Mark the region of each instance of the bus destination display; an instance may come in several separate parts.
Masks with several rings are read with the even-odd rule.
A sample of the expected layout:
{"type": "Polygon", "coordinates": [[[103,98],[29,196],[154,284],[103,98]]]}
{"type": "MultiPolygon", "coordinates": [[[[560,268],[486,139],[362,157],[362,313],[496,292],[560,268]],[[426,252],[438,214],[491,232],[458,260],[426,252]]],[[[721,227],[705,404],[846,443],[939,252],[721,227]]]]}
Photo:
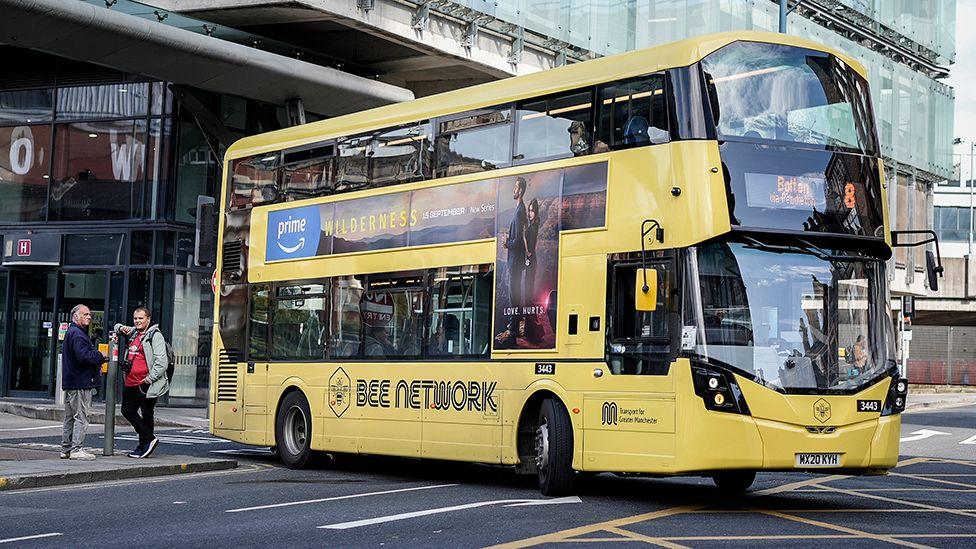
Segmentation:
{"type": "Polygon", "coordinates": [[[826,205],[825,182],[824,177],[810,176],[781,175],[746,172],[745,176],[747,203],[749,207],[755,207],[777,209],[824,210],[826,205]]]}

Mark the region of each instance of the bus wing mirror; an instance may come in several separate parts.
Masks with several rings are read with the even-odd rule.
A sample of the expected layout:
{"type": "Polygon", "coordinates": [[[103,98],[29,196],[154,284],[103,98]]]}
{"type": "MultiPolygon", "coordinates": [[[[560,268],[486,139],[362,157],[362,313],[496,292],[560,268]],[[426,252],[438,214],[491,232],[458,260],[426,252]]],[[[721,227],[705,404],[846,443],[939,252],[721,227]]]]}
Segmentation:
{"type": "Polygon", "coordinates": [[[652,268],[641,268],[636,270],[635,289],[635,309],[638,311],[651,312],[655,310],[657,305],[657,279],[658,273],[656,269],[652,268]]]}
{"type": "Polygon", "coordinates": [[[939,287],[939,275],[940,277],[945,269],[937,263],[936,257],[934,252],[930,250],[926,250],[925,254],[926,258],[926,269],[929,288],[933,291],[938,291],[939,287]]]}
{"type": "Polygon", "coordinates": [[[217,215],[214,197],[199,195],[197,199],[194,256],[194,262],[196,266],[209,266],[214,264],[216,260],[217,222],[217,215]]]}

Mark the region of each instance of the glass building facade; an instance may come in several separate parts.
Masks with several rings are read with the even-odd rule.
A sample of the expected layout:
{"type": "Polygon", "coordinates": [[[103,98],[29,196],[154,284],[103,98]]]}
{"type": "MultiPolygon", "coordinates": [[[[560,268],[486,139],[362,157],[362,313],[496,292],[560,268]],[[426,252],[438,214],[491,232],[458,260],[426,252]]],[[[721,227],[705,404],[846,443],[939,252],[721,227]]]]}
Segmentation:
{"type": "MultiPolygon", "coordinates": [[[[207,400],[213,300],[211,269],[194,266],[194,219],[197,195],[213,195],[218,183],[220,146],[176,100],[165,82],[140,81],[127,75],[5,46],[4,53],[33,65],[27,78],[0,80],[0,232],[7,247],[29,238],[43,237],[56,247],[44,265],[24,264],[6,256],[0,271],[0,396],[49,398],[56,393],[62,334],[74,305],[85,304],[93,311],[92,338],[103,344],[115,322],[131,323],[132,309],[146,305],[177,355],[175,372],[167,404],[203,406],[207,400]]],[[[235,137],[283,127],[284,114],[281,109],[236,97],[211,94],[196,90],[195,94],[235,137]]]]}

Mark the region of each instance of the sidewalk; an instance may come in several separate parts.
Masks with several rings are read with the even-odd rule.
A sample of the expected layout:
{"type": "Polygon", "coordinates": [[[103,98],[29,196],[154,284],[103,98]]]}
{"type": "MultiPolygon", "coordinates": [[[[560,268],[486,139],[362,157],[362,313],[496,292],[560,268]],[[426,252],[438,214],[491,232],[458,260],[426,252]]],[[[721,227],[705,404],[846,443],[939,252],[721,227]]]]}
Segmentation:
{"type": "MultiPolygon", "coordinates": [[[[55,421],[63,421],[63,407],[55,405],[53,400],[0,398],[0,411],[27,418],[55,421]]],[[[203,429],[209,429],[209,422],[206,408],[176,408],[156,407],[155,412],[155,426],[160,427],[181,427],[203,429]]],[[[104,424],[105,414],[105,403],[92,403],[92,412],[89,417],[91,424],[104,424]]],[[[121,405],[116,405],[116,425],[127,424],[121,413],[121,405]]]]}
{"type": "Polygon", "coordinates": [[[99,456],[93,461],[61,460],[56,449],[34,449],[25,444],[16,446],[0,446],[0,491],[138,478],[233,469],[238,466],[237,460],[205,458],[186,456],[163,456],[137,460],[118,453],[111,457],[103,457],[101,450],[88,449],[99,456]]]}
{"type": "Polygon", "coordinates": [[[907,400],[906,411],[917,411],[927,409],[933,409],[948,408],[976,404],[976,387],[934,386],[910,385],[907,400]]]}

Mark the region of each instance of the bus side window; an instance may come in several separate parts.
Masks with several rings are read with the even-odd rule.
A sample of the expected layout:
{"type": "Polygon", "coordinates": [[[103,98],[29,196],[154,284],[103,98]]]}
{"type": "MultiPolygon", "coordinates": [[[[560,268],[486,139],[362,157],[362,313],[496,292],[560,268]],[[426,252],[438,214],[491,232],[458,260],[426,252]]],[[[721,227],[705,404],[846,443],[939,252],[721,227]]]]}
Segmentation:
{"type": "Polygon", "coordinates": [[[377,187],[427,179],[431,178],[431,164],[432,148],[429,122],[422,122],[408,126],[384,131],[373,139],[370,154],[370,186],[377,187]]]}
{"type": "Polygon", "coordinates": [[[281,155],[276,152],[260,154],[256,156],[233,160],[231,168],[231,179],[229,205],[230,209],[242,209],[276,201],[278,197],[277,184],[278,186],[279,168],[281,155]]]}
{"type": "Polygon", "coordinates": [[[624,148],[669,142],[669,136],[663,74],[655,74],[601,86],[598,92],[598,107],[597,140],[607,144],[612,149],[624,148]]]}
{"type": "Polygon", "coordinates": [[[606,146],[594,147],[592,140],[592,90],[586,90],[540,99],[536,99],[520,102],[517,106],[517,125],[516,160],[520,163],[538,162],[551,159],[585,155],[591,152],[606,152],[606,146]]]}
{"type": "Polygon", "coordinates": [[[334,186],[335,144],[329,144],[308,149],[293,151],[285,151],[281,191],[285,201],[297,200],[330,194],[334,186]]]}
{"type": "Polygon", "coordinates": [[[420,358],[423,347],[423,332],[425,305],[425,273],[369,276],[367,288],[361,301],[361,314],[363,329],[363,358],[372,359],[407,358],[420,358]]]}
{"type": "Polygon", "coordinates": [[[512,161],[511,108],[507,106],[485,110],[438,122],[438,134],[435,140],[435,177],[447,177],[483,171],[509,165],[512,161]]]}
{"type": "Polygon", "coordinates": [[[303,281],[300,285],[278,286],[272,303],[271,358],[275,360],[321,360],[326,358],[329,318],[328,290],[330,285],[327,281],[303,281]]]}
{"type": "Polygon", "coordinates": [[[361,302],[364,291],[362,279],[352,276],[333,278],[331,283],[332,297],[332,311],[331,331],[333,340],[332,345],[332,356],[339,358],[351,358],[358,357],[360,352],[362,319],[361,314],[361,302]]]}
{"type": "Polygon", "coordinates": [[[338,192],[356,190],[364,187],[369,183],[368,154],[368,148],[371,136],[365,134],[364,136],[352,137],[340,139],[338,143],[338,152],[335,190],[338,192]]]}
{"type": "Polygon", "coordinates": [[[456,268],[442,268],[435,271],[431,291],[431,316],[428,337],[427,355],[436,358],[459,357],[487,357],[491,334],[491,324],[492,274],[489,266],[456,268]]]}
{"type": "Polygon", "coordinates": [[[252,361],[261,361],[268,360],[269,312],[270,290],[269,285],[252,285],[249,290],[248,339],[248,353],[247,360],[252,361]]]}
{"type": "Polygon", "coordinates": [[[615,265],[611,267],[608,291],[611,299],[608,305],[608,361],[613,374],[666,375],[670,358],[670,343],[668,329],[668,316],[672,309],[670,301],[670,281],[671,273],[667,263],[652,263],[647,266],[658,271],[657,305],[655,311],[639,311],[635,309],[636,277],[638,264],[615,265]]]}

